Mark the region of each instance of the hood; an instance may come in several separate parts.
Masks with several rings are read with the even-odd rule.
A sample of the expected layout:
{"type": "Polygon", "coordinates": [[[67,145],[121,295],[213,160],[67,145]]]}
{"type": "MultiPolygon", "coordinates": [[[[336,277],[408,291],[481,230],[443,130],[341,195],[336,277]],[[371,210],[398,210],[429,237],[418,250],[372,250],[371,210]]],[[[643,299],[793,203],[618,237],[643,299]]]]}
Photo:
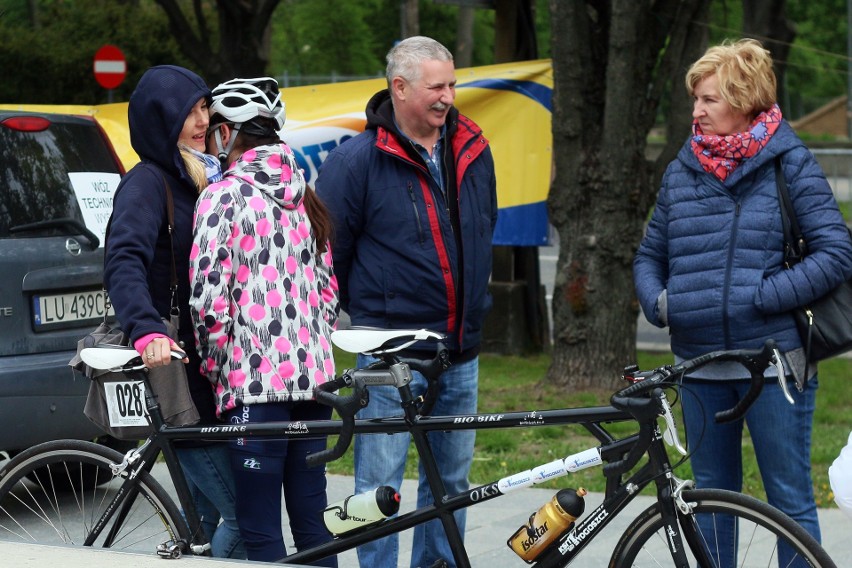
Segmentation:
{"type": "Polygon", "coordinates": [[[302,170],[297,165],[292,151],[285,143],[259,146],[242,154],[224,174],[224,181],[219,183],[227,183],[236,177],[242,182],[250,185],[266,195],[283,208],[291,210],[299,207],[303,202],[306,190],[306,185],[302,170]]]}
{"type": "Polygon", "coordinates": [[[367,122],[366,128],[375,130],[381,127],[392,132],[396,133],[397,130],[393,120],[393,108],[390,94],[387,88],[375,94],[368,102],[365,111],[367,122]]]}
{"type": "Polygon", "coordinates": [[[191,71],[181,67],[169,65],[151,67],[143,75],[130,98],[128,108],[128,120],[130,131],[131,146],[142,159],[152,161],[170,173],[180,172],[182,168],[177,142],[187,116],[194,105],[202,98],[210,99],[211,91],[200,77],[191,71]]]}

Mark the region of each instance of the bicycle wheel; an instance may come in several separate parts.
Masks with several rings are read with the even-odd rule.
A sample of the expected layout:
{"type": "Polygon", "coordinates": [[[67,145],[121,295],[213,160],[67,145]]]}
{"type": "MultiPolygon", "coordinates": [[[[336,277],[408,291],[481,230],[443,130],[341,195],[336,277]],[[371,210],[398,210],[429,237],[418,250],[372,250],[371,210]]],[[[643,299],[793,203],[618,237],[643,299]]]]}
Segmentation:
{"type": "MultiPolygon", "coordinates": [[[[691,505],[694,514],[681,521],[690,523],[711,558],[711,568],[779,566],[779,553],[784,558],[782,566],[835,568],[835,564],[815,539],[793,520],[776,509],[761,501],[739,493],[713,489],[684,491],[682,498],[691,505]],[[733,529],[736,542],[736,558],[723,559],[717,541],[718,528],[727,523],[733,529]],[[702,530],[699,526],[714,528],[702,530]]],[[[630,568],[675,566],[668,545],[659,504],[655,503],[636,518],[622,536],[614,550],[609,566],[613,568],[630,568]]],[[[689,566],[698,566],[693,553],[688,550],[689,566]]]]}
{"type": "MultiPolygon", "coordinates": [[[[83,546],[128,474],[114,476],[108,466],[122,461],[123,456],[115,451],[93,442],[74,440],[60,440],[37,445],[19,454],[0,468],[0,540],[28,543],[83,546]]],[[[114,515],[98,534],[92,546],[155,554],[157,545],[180,539],[188,541],[189,530],[178,508],[160,484],[148,472],[141,472],[137,477],[136,491],[123,522],[114,515]]]]}

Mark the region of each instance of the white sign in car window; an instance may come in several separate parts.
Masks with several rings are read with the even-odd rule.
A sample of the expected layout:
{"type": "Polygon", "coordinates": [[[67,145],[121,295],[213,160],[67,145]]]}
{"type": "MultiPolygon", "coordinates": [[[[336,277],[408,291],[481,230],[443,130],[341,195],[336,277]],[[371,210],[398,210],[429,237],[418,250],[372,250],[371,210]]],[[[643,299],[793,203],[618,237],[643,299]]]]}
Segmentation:
{"type": "Polygon", "coordinates": [[[113,202],[113,196],[120,181],[120,174],[97,172],[69,172],[68,174],[87,228],[97,235],[100,241],[100,246],[104,247],[104,239],[108,220],[112,212],[113,202]]]}

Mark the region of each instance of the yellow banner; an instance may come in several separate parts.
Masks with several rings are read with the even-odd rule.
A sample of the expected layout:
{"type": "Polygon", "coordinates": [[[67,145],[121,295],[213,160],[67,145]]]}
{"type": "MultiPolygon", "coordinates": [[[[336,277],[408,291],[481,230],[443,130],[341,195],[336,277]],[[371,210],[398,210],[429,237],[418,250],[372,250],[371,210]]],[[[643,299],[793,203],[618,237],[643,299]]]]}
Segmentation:
{"type": "MultiPolygon", "coordinates": [[[[547,216],[545,203],[550,184],[552,148],[551,122],[552,70],[549,59],[460,69],[456,69],[457,83],[456,107],[481,126],[490,143],[495,162],[500,213],[494,240],[494,245],[538,246],[547,244],[547,216]]],[[[281,89],[288,116],[281,136],[295,152],[308,180],[315,179],[318,169],[330,150],[365,129],[365,103],[378,91],[386,87],[384,78],[360,81],[281,89]]],[[[101,105],[0,105],[0,109],[92,115],[104,128],[125,168],[130,169],[139,159],[131,147],[127,121],[127,102],[101,105]]]]}

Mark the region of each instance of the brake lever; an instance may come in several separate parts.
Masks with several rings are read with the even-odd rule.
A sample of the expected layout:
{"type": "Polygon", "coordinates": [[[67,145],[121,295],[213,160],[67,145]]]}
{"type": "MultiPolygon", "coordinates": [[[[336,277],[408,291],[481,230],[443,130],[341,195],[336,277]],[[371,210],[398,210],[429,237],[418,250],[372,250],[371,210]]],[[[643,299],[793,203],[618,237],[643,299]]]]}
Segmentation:
{"type": "Polygon", "coordinates": [[[789,391],[785,374],[785,371],[780,352],[776,347],[772,351],[772,363],[776,368],[779,384],[786,399],[792,406],[795,402],[789,391]]]}
{"type": "Polygon", "coordinates": [[[681,455],[687,455],[687,451],[680,442],[671,407],[664,391],[660,393],[660,403],[663,410],[663,416],[666,424],[666,428],[663,433],[663,439],[669,446],[673,446],[681,455]]]}

